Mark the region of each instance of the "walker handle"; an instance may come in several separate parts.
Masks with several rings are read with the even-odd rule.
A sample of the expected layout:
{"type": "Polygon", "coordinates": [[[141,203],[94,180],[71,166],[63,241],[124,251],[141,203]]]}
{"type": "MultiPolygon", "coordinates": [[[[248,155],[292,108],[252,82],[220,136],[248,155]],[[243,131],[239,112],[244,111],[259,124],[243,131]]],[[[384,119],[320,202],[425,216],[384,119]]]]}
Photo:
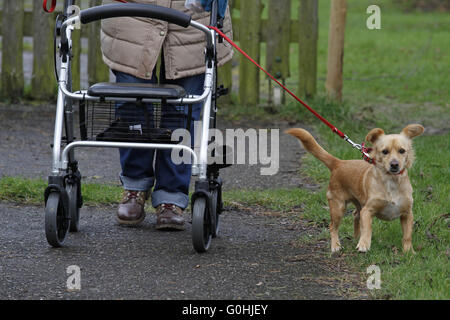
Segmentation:
{"type": "Polygon", "coordinates": [[[191,20],[191,16],[179,11],[170,8],[149,4],[128,3],[126,4],[110,4],[93,7],[80,11],[80,19],[81,23],[86,24],[97,20],[120,17],[140,17],[157,19],[169,22],[186,28],[190,25],[191,20]]]}

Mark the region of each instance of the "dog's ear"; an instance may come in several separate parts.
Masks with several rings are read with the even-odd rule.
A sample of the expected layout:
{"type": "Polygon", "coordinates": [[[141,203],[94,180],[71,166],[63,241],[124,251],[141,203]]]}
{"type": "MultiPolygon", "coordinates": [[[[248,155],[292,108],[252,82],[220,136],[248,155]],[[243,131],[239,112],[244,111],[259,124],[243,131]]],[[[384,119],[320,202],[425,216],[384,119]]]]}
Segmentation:
{"type": "Polygon", "coordinates": [[[411,124],[407,126],[401,131],[401,133],[411,139],[422,134],[424,131],[425,130],[423,126],[419,124],[411,124]]]}
{"type": "Polygon", "coordinates": [[[373,145],[375,142],[380,136],[385,134],[383,130],[379,128],[374,128],[376,129],[373,129],[368,133],[366,137],[366,141],[371,142],[373,145]]]}

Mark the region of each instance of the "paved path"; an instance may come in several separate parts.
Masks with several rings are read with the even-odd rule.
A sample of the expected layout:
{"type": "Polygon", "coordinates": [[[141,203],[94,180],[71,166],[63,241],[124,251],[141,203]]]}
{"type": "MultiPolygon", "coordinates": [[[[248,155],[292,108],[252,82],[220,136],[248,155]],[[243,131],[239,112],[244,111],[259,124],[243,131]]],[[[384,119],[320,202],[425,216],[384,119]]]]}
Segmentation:
{"type": "Polygon", "coordinates": [[[326,253],[327,242],[310,245],[295,245],[300,234],[316,232],[301,223],[297,224],[247,211],[228,210],[222,214],[221,236],[213,240],[210,250],[205,254],[196,254],[192,248],[189,225],[185,232],[161,232],[154,229],[155,215],[148,215],[142,226],[133,228],[117,226],[112,208],[82,208],[81,232],[69,234],[66,248],[52,249],[46,242],[43,230],[43,210],[39,207],[28,207],[0,204],[0,299],[343,299],[345,292],[353,292],[358,279],[344,268],[345,264],[338,258],[330,259],[326,253]],[[67,277],[66,268],[75,264],[81,268],[81,291],[69,292],[66,287],[67,277]]]}

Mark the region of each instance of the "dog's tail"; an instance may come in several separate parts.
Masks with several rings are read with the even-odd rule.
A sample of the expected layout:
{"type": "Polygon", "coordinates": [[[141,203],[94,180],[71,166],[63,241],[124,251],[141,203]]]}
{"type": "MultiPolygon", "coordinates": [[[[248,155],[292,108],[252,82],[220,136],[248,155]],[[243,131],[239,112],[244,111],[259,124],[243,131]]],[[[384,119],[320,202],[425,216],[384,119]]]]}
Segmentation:
{"type": "Polygon", "coordinates": [[[339,159],[335,157],[330,154],[319,145],[311,134],[307,131],[303,129],[299,128],[293,128],[285,131],[285,133],[292,135],[300,140],[304,148],[314,156],[321,161],[331,170],[335,167],[339,159]]]}

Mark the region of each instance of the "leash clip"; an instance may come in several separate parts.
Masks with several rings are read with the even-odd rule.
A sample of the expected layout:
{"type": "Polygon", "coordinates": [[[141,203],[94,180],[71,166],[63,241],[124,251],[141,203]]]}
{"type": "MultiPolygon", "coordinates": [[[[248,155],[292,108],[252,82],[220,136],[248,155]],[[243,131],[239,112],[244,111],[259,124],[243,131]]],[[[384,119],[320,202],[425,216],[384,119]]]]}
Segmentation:
{"type": "Polygon", "coordinates": [[[373,164],[375,163],[374,159],[371,158],[369,154],[372,150],[372,148],[369,148],[365,147],[364,141],[361,145],[361,149],[360,149],[363,155],[363,159],[371,164],[373,164]]]}
{"type": "Polygon", "coordinates": [[[344,140],[351,144],[352,146],[353,147],[361,151],[363,147],[362,145],[355,143],[346,135],[344,136],[344,140]]]}
{"type": "Polygon", "coordinates": [[[354,142],[346,135],[345,135],[344,139],[349,143],[355,148],[359,150],[362,153],[363,159],[369,163],[373,164],[374,162],[374,161],[369,154],[372,149],[373,148],[367,148],[364,143],[360,144],[358,144],[354,142]]]}

